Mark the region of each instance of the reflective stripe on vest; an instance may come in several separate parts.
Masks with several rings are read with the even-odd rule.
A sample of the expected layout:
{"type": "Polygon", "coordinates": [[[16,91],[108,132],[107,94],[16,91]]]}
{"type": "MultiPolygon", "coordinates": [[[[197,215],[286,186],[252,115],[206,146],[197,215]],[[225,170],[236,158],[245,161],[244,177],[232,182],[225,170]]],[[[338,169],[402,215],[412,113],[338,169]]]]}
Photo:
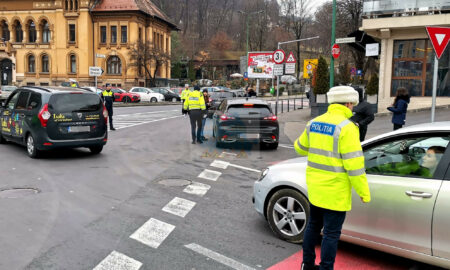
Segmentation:
{"type": "Polygon", "coordinates": [[[343,173],[347,172],[350,177],[351,176],[356,176],[363,175],[365,172],[365,168],[363,168],[355,170],[350,170],[346,171],[344,167],[342,166],[333,166],[316,163],[308,160],[308,161],[307,165],[312,168],[318,169],[330,172],[339,173],[343,173]]]}
{"type": "MultiPolygon", "coordinates": [[[[339,139],[342,128],[352,122],[347,119],[336,125],[318,122],[317,124],[313,122],[308,125],[306,131],[307,131],[308,141],[310,141],[310,132],[320,133],[323,134],[333,136],[333,152],[329,151],[315,148],[310,148],[309,151],[311,153],[328,157],[338,158],[343,159],[348,159],[353,157],[348,157],[344,158],[339,151],[339,139]]],[[[362,157],[362,151],[361,154],[362,157]]]]}

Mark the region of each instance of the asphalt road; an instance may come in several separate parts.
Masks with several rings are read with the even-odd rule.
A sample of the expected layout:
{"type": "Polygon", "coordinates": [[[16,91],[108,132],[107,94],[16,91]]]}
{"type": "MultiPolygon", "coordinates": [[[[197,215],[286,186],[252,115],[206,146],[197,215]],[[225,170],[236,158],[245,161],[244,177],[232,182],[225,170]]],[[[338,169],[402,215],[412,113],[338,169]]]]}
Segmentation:
{"type": "MultiPolygon", "coordinates": [[[[34,160],[28,158],[23,147],[10,144],[0,146],[0,189],[11,188],[36,188],[40,193],[14,198],[0,198],[0,269],[111,269],[112,265],[122,265],[124,269],[185,269],[260,269],[265,269],[299,251],[300,246],[281,241],[273,235],[264,219],[255,212],[251,201],[253,183],[259,175],[259,171],[271,164],[296,156],[287,137],[281,136],[281,146],[276,151],[236,146],[232,149],[217,149],[212,141],[199,145],[191,145],[189,119],[181,116],[180,105],[124,108],[116,108],[114,117],[118,131],[110,132],[108,143],[100,155],[92,156],[87,149],[65,150],[47,152],[42,159],[34,160]],[[210,165],[216,160],[226,161],[232,164],[224,170],[210,165]]],[[[210,121],[205,130],[207,137],[211,137],[210,121]]],[[[408,260],[405,270],[412,264],[408,260]]]]}

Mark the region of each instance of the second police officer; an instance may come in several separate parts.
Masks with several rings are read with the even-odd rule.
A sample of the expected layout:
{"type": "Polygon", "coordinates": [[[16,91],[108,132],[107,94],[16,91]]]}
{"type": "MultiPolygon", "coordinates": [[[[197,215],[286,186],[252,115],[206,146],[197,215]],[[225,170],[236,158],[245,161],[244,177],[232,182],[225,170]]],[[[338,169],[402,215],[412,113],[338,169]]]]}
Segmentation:
{"type": "Polygon", "coordinates": [[[108,112],[108,114],[110,129],[114,131],[115,129],[113,126],[113,118],[112,120],[113,112],[113,103],[115,100],[114,94],[111,90],[111,86],[110,84],[106,84],[106,90],[105,90],[101,93],[101,97],[103,101],[108,112]]]}
{"type": "Polygon", "coordinates": [[[199,86],[195,86],[193,91],[188,94],[184,102],[183,107],[184,111],[187,111],[189,114],[191,126],[192,144],[203,143],[201,136],[202,126],[202,120],[203,116],[206,112],[206,108],[205,101],[203,95],[199,90],[200,90],[199,86]]]}

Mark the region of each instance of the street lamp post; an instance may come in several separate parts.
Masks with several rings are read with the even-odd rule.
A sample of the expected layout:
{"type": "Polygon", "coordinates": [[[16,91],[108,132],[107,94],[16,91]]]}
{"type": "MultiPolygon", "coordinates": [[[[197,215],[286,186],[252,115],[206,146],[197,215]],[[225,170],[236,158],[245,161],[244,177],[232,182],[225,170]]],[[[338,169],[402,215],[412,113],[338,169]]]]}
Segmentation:
{"type": "Polygon", "coordinates": [[[249,12],[243,11],[239,11],[240,13],[245,14],[247,15],[246,20],[246,52],[248,55],[249,47],[249,19],[251,15],[258,14],[263,12],[263,10],[258,10],[260,11],[249,12]]]}
{"type": "MultiPolygon", "coordinates": [[[[331,42],[331,46],[333,46],[335,42],[335,37],[336,19],[336,0],[333,0],[332,11],[332,25],[331,42]]],[[[334,86],[334,57],[331,57],[330,64],[330,79],[329,84],[330,88],[334,86]]]]}

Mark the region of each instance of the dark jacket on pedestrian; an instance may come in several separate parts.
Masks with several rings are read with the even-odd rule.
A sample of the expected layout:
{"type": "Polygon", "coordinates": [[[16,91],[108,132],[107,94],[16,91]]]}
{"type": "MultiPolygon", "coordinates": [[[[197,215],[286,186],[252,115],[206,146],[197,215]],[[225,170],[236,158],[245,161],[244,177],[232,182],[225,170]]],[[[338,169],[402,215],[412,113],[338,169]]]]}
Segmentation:
{"type": "Polygon", "coordinates": [[[392,112],[393,112],[392,121],[393,124],[402,125],[406,124],[405,123],[406,114],[408,105],[410,101],[410,97],[408,96],[398,96],[397,100],[392,107],[388,107],[387,109],[392,112]]]}
{"type": "Polygon", "coordinates": [[[371,104],[364,100],[364,94],[363,89],[359,88],[355,88],[359,95],[359,101],[358,105],[353,108],[353,113],[354,115],[349,119],[352,121],[359,127],[360,133],[360,141],[364,141],[368,126],[374,119],[374,113],[371,104]]]}

